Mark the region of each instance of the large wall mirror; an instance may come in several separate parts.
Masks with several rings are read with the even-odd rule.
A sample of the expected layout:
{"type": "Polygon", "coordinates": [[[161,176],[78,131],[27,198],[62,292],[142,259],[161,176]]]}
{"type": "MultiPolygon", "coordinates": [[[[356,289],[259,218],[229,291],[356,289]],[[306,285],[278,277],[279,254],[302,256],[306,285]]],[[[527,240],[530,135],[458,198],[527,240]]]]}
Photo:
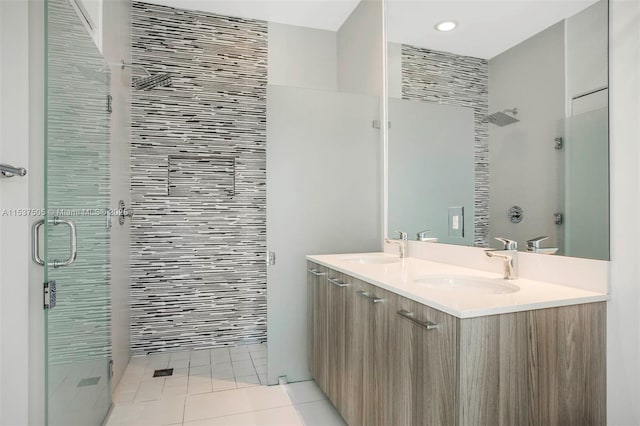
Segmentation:
{"type": "Polygon", "coordinates": [[[608,0],[442,1],[387,0],[388,165],[387,234],[394,237],[396,229],[409,233],[410,238],[433,242],[501,248],[495,237],[505,237],[517,241],[519,249],[538,253],[609,260],[608,52],[608,0]]]}

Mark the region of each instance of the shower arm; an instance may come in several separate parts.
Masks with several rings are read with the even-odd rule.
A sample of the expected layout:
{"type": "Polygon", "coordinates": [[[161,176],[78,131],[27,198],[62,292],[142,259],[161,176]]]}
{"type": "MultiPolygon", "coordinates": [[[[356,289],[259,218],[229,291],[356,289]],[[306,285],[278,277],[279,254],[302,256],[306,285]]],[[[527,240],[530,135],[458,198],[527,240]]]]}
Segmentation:
{"type": "Polygon", "coordinates": [[[129,63],[127,63],[123,60],[121,60],[121,64],[120,65],[122,69],[125,69],[127,67],[134,69],[141,69],[145,72],[147,76],[151,77],[151,75],[147,69],[141,66],[136,65],[129,63]]]}

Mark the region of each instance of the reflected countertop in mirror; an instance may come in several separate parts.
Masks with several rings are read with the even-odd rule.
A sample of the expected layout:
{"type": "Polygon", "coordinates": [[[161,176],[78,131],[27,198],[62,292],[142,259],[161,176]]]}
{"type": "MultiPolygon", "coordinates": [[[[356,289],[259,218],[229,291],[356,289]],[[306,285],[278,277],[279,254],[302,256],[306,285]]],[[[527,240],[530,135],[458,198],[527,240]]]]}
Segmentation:
{"type": "Polygon", "coordinates": [[[393,236],[397,229],[408,233],[410,238],[424,237],[443,243],[501,248],[495,237],[504,237],[517,241],[519,249],[541,253],[607,260],[609,256],[608,105],[608,27],[607,0],[566,2],[416,1],[387,0],[388,150],[388,177],[387,212],[388,235],[393,236]],[[438,23],[452,20],[457,26],[451,31],[438,31],[438,23]]]}

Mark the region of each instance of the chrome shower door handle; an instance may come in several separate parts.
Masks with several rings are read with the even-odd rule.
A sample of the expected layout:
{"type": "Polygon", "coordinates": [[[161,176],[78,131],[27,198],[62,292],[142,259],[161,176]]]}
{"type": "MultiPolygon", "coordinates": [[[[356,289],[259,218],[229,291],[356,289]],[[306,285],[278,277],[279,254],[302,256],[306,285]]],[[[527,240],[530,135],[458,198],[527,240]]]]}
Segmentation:
{"type": "MultiPolygon", "coordinates": [[[[77,258],[77,230],[73,221],[56,217],[46,222],[55,226],[60,225],[65,225],[69,227],[70,235],[70,253],[68,258],[63,261],[55,260],[52,262],[47,262],[47,266],[52,266],[55,268],[72,265],[77,258]]],[[[44,224],[44,220],[41,220],[33,224],[32,229],[32,258],[34,262],[41,265],[45,265],[44,260],[40,256],[39,229],[44,224]]]]}
{"type": "Polygon", "coordinates": [[[71,265],[77,258],[77,230],[75,225],[73,221],[65,219],[61,219],[57,217],[55,217],[52,222],[50,219],[49,223],[53,223],[53,225],[58,225],[62,224],[69,227],[70,235],[70,255],[66,260],[61,262],[55,259],[52,266],[55,268],[71,265]]]}
{"type": "Polygon", "coordinates": [[[32,224],[32,260],[36,263],[40,265],[44,265],[44,261],[40,258],[39,254],[40,250],[39,237],[39,230],[44,224],[44,218],[32,224]]]}

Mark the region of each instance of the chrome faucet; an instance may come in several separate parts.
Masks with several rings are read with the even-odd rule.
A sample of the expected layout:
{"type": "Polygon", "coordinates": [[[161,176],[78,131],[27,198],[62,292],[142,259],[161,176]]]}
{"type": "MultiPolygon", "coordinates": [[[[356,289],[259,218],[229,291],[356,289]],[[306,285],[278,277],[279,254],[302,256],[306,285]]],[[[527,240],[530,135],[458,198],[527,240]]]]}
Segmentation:
{"type": "Polygon", "coordinates": [[[399,246],[399,254],[400,258],[405,258],[406,256],[407,249],[408,235],[406,232],[399,231],[395,231],[399,234],[399,240],[395,241],[388,238],[385,238],[385,242],[389,243],[390,244],[395,244],[399,246]]]}
{"type": "Polygon", "coordinates": [[[549,238],[548,236],[541,236],[527,240],[527,250],[531,252],[542,254],[553,254],[558,251],[558,247],[550,247],[544,248],[540,247],[540,243],[545,240],[549,238]]]}
{"type": "Polygon", "coordinates": [[[485,254],[489,257],[495,257],[501,259],[504,264],[504,279],[513,280],[518,278],[518,261],[517,242],[515,241],[504,238],[496,237],[495,239],[503,243],[504,247],[502,250],[490,249],[485,250],[485,254]]]}

